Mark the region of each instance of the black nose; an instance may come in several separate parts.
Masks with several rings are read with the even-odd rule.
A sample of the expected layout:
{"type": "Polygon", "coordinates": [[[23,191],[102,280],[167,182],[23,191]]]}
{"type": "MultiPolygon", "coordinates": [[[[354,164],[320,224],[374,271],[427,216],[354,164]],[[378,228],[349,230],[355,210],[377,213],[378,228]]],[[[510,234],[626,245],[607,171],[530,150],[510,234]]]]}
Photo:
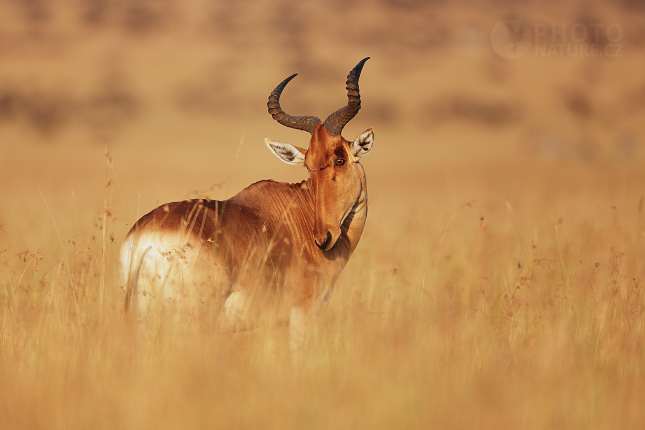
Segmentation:
{"type": "Polygon", "coordinates": [[[332,237],[331,238],[331,233],[328,231],[326,236],[324,242],[321,244],[318,243],[317,240],[315,241],[317,246],[322,250],[325,250],[331,241],[332,237]]]}

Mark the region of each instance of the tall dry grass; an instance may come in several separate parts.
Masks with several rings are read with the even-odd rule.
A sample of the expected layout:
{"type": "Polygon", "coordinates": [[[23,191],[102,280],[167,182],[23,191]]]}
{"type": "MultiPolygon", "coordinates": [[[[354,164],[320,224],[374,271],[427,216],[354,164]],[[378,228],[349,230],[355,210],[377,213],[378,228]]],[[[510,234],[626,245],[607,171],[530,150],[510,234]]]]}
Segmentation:
{"type": "MultiPolygon", "coordinates": [[[[102,222],[110,210],[110,200],[85,237],[42,244],[48,251],[2,252],[2,307],[0,385],[3,428],[199,428],[212,427],[327,428],[428,428],[639,428],[645,419],[641,406],[645,397],[643,263],[642,172],[568,166],[567,172],[554,172],[546,165],[528,162],[520,168],[475,171],[465,176],[444,178],[454,192],[449,200],[419,188],[415,197],[378,192],[379,180],[371,181],[375,196],[397,202],[391,211],[375,207],[360,247],[344,273],[327,308],[321,313],[312,343],[296,355],[289,354],[286,329],[263,327],[245,333],[176,333],[171,326],[147,340],[133,337],[124,319],[123,296],[115,276],[118,242],[110,240],[115,225],[109,218],[105,235],[102,222]],[[472,184],[484,180],[487,192],[478,194],[472,184]],[[512,182],[520,176],[524,185],[512,182]]],[[[369,176],[379,176],[365,159],[369,176]]],[[[4,230],[20,221],[8,220],[4,230]]]]}
{"type": "Polygon", "coordinates": [[[41,2],[10,2],[1,7],[0,140],[0,428],[553,428],[638,429],[645,427],[645,267],[645,174],[642,169],[645,108],[642,78],[642,11],[636,2],[606,3],[510,4],[492,1],[472,5],[414,2],[337,2],[322,9],[312,2],[242,2],[230,8],[196,2],[41,2]],[[372,54],[361,79],[364,107],[344,133],[348,139],[373,124],[377,146],[363,162],[368,176],[370,207],[365,233],[315,328],[311,344],[294,355],[289,352],[286,328],[262,326],[244,333],[178,332],[170,325],[147,339],[134,338],[126,321],[117,273],[117,250],[131,223],[158,204],[204,194],[221,200],[259,179],[301,181],[305,172],[279,164],[261,145],[266,136],[304,146],[305,136],[276,125],[265,112],[266,97],[275,84],[292,72],[302,72],[282,101],[289,112],[323,115],[344,100],[343,77],[357,60],[372,54]],[[505,63],[491,53],[486,38],[494,22],[512,16],[530,23],[620,23],[625,34],[622,58],[530,58],[505,63]],[[337,16],[362,17],[352,27],[337,16]],[[406,24],[392,27],[393,17],[406,24]]]}

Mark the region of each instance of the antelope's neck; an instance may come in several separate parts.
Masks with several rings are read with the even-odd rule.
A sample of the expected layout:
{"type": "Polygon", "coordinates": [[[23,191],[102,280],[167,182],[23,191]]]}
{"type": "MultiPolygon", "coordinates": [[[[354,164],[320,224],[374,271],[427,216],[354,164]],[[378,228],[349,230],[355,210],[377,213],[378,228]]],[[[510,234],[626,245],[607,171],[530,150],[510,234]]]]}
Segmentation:
{"type": "Polygon", "coordinates": [[[367,216],[368,206],[368,200],[366,176],[363,167],[359,162],[358,164],[360,171],[360,181],[361,187],[359,195],[354,205],[346,217],[342,225],[342,229],[345,230],[350,242],[351,250],[353,252],[357,245],[361,237],[367,216]]]}

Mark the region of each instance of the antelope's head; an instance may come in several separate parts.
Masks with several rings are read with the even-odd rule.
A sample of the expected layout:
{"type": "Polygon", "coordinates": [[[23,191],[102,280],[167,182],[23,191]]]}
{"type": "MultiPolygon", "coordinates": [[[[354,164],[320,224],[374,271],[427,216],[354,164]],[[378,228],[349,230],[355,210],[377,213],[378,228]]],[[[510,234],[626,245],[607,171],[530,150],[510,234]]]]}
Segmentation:
{"type": "Polygon", "coordinates": [[[288,164],[304,165],[309,172],[314,195],[314,241],[321,250],[329,250],[333,248],[341,234],[341,226],[359,200],[361,193],[365,192],[365,176],[359,159],[371,151],[374,140],[374,133],[372,127],[360,135],[352,142],[345,140],[341,135],[342,129],[357,113],[361,106],[358,82],[364,64],[370,57],[362,60],[349,74],[347,80],[348,104],[328,116],[324,123],[315,116],[294,117],[287,114],[280,107],[279,98],[284,88],[297,74],[292,75],[279,84],[270,95],[268,104],[269,112],[276,121],[285,126],[309,132],[311,136],[308,149],[266,139],[267,145],[275,155],[288,164]]]}

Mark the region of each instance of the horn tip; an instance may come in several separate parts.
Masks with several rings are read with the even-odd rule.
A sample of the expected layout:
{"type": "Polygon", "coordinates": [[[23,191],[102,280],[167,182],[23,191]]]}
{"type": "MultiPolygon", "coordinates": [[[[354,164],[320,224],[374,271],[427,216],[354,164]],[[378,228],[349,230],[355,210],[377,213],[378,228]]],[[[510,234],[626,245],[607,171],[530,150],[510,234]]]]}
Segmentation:
{"type": "Polygon", "coordinates": [[[348,80],[351,76],[357,80],[361,73],[364,65],[366,61],[370,59],[372,57],[366,57],[362,60],[351,70],[349,75],[348,76],[348,80]]]}

